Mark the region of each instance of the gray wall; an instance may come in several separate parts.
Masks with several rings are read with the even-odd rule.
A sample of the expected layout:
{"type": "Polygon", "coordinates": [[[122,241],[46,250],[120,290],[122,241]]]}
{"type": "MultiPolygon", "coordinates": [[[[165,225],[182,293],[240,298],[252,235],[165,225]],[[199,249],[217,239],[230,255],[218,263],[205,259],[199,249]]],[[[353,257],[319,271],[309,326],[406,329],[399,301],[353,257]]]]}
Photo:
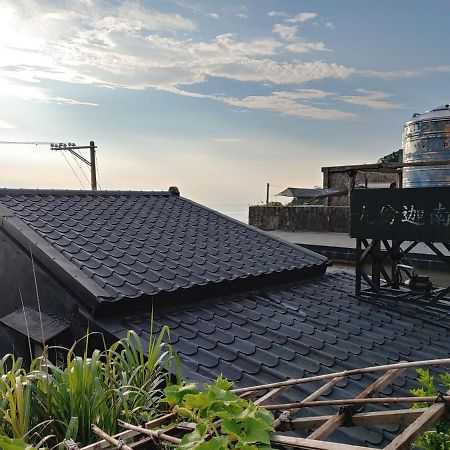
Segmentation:
{"type": "MultiPolygon", "coordinates": [[[[25,305],[36,310],[38,308],[35,284],[33,273],[33,265],[28,252],[24,249],[0,228],[0,318],[22,307],[21,305],[19,289],[25,305]]],[[[72,294],[35,260],[34,264],[41,308],[42,312],[49,314],[70,324],[71,331],[69,335],[70,342],[64,342],[63,345],[71,345],[74,339],[81,337],[87,329],[87,320],[79,314],[79,303],[72,294]]],[[[11,334],[8,328],[0,327],[0,355],[12,351],[11,334]]]]}
{"type": "Polygon", "coordinates": [[[251,206],[249,209],[249,224],[263,230],[307,231],[340,232],[349,233],[349,208],[344,206],[332,206],[334,207],[314,206],[282,207],[262,206],[251,206]]]}

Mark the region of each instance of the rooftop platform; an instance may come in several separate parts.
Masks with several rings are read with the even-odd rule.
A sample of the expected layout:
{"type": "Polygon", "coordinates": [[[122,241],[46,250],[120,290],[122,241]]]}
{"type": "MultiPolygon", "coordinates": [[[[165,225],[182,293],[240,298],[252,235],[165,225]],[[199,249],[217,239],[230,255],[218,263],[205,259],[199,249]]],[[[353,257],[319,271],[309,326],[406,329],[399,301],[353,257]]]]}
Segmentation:
{"type": "MultiPolygon", "coordinates": [[[[267,233],[291,243],[297,244],[320,253],[335,261],[353,262],[355,259],[356,239],[350,237],[347,233],[325,232],[299,231],[294,232],[278,230],[272,230],[267,233]]],[[[428,247],[424,243],[419,243],[415,249],[411,252],[412,257],[411,260],[417,267],[437,269],[445,268],[444,263],[436,257],[428,247]]],[[[408,245],[405,242],[404,246],[408,245]]]]}

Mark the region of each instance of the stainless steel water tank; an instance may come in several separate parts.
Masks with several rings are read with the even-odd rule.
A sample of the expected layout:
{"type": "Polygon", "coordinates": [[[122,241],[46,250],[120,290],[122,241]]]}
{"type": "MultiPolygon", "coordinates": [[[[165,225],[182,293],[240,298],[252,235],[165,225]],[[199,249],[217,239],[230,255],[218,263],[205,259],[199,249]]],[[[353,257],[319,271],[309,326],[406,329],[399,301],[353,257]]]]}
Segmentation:
{"type": "MultiPolygon", "coordinates": [[[[406,163],[415,162],[448,160],[450,164],[450,105],[447,104],[422,114],[414,114],[411,120],[404,125],[403,140],[403,161],[406,163]]],[[[450,165],[449,166],[435,166],[413,167],[403,169],[403,188],[450,186],[450,165]]]]}

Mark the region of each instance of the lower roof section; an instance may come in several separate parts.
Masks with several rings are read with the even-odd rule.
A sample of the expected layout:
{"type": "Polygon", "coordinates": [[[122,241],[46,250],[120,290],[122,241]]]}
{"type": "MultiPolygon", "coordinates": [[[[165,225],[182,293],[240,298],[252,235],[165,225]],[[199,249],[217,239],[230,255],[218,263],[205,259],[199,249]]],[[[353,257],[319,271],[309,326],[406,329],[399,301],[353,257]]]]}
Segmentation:
{"type": "MultiPolygon", "coordinates": [[[[318,279],[271,287],[171,309],[156,310],[154,331],[165,325],[170,326],[172,343],[193,379],[211,379],[222,374],[241,387],[361,367],[398,362],[450,357],[450,321],[445,319],[442,312],[430,309],[423,320],[419,311],[404,306],[401,311],[387,305],[362,302],[354,297],[353,275],[345,272],[337,272],[318,279]]],[[[360,428],[345,428],[332,437],[343,443],[378,446],[390,441],[399,428],[396,424],[367,430],[360,428]]],[[[128,329],[135,330],[145,340],[149,340],[150,326],[149,315],[137,314],[99,321],[100,325],[118,337],[124,336],[128,329]]],[[[364,390],[379,374],[363,377],[357,376],[336,386],[325,398],[352,398],[364,390]]],[[[408,395],[411,388],[415,387],[415,371],[411,370],[396,383],[384,389],[384,395],[408,395]]],[[[288,390],[279,401],[299,401],[320,386],[308,383],[288,390]]],[[[317,409],[317,414],[330,414],[337,410],[330,408],[317,409]]]]}

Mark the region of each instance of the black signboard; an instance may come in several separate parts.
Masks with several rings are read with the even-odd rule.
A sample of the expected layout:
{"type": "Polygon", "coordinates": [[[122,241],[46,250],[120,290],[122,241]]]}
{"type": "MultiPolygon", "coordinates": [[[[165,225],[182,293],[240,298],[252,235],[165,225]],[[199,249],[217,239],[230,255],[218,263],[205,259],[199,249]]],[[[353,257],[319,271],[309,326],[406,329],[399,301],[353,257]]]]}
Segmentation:
{"type": "Polygon", "coordinates": [[[435,188],[382,189],[360,189],[352,191],[350,201],[351,208],[350,233],[351,237],[408,241],[435,242],[450,242],[450,187],[439,187],[435,188]]]}

